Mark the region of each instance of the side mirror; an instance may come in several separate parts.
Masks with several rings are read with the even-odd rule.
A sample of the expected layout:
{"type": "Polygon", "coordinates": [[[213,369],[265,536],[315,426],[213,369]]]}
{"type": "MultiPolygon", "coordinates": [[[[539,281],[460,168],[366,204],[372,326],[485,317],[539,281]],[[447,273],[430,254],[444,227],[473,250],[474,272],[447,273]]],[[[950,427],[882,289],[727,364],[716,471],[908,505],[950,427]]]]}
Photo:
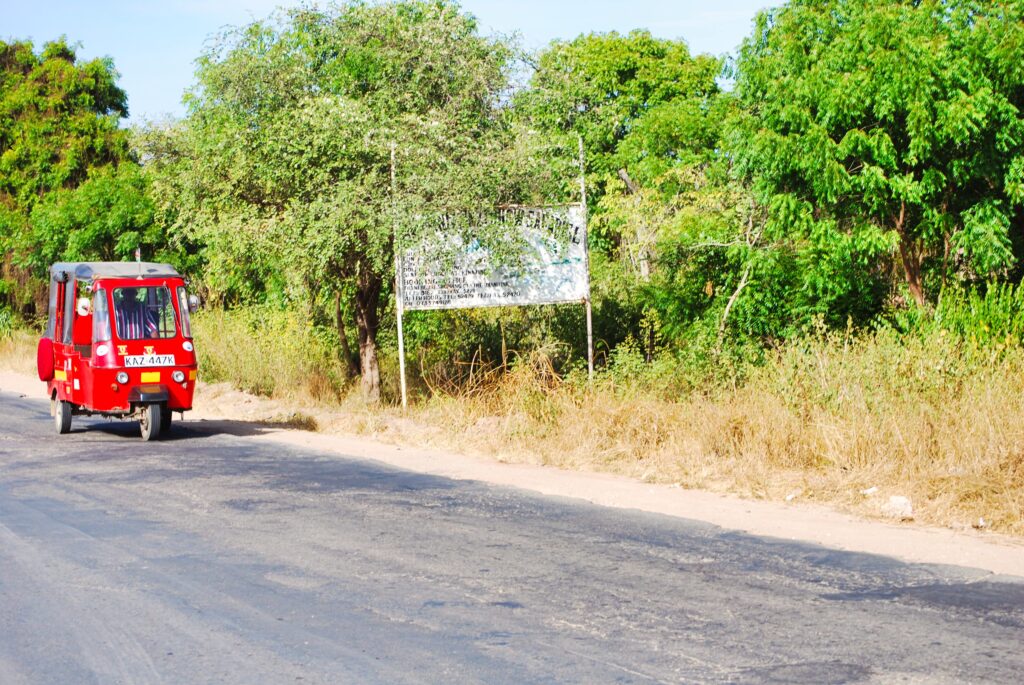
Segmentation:
{"type": "Polygon", "coordinates": [[[200,302],[198,296],[193,294],[188,296],[188,306],[190,313],[194,313],[198,311],[200,307],[200,302]]]}

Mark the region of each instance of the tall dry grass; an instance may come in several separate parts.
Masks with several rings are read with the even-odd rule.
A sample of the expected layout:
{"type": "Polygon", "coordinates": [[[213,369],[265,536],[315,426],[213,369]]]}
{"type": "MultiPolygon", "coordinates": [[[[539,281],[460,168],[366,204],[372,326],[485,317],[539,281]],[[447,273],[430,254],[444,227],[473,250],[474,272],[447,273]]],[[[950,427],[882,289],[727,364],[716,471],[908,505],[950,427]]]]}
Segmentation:
{"type": "Polygon", "coordinates": [[[437,398],[416,411],[420,420],[449,427],[439,439],[520,461],[617,472],[647,480],[773,499],[793,498],[837,504],[869,514],[878,512],[891,495],[911,497],[917,519],[952,526],[979,526],[1024,535],[1024,349],[1018,346],[984,349],[940,333],[921,339],[884,332],[859,335],[824,334],[787,345],[740,385],[670,398],[646,388],[662,382],[608,369],[590,387],[578,377],[558,379],[540,354],[523,360],[511,372],[458,397],[437,398]],[[877,488],[869,497],[861,492],[877,488]]]}
{"type": "Polygon", "coordinates": [[[38,333],[20,328],[0,329],[0,367],[21,373],[36,375],[36,348],[39,337],[38,333]]]}

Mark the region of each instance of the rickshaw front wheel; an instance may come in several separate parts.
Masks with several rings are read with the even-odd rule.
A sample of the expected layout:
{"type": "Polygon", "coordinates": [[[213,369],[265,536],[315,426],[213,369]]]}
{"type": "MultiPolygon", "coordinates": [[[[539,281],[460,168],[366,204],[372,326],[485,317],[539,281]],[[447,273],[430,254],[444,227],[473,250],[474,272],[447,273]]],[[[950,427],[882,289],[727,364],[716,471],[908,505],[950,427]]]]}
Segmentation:
{"type": "Polygon", "coordinates": [[[67,434],[70,430],[72,419],[72,410],[71,403],[57,399],[54,404],[54,410],[55,428],[59,434],[67,434]]]}
{"type": "Polygon", "coordinates": [[[140,428],[141,436],[144,441],[150,441],[158,436],[163,422],[162,415],[164,413],[160,404],[154,403],[145,406],[140,417],[140,428]]]}

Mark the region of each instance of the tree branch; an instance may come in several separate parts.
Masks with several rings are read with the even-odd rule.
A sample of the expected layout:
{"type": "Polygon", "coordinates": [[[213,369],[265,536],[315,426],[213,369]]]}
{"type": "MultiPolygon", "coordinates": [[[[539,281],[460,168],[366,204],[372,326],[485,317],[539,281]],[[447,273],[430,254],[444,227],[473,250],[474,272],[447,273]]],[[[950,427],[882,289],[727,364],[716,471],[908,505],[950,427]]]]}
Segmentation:
{"type": "Polygon", "coordinates": [[[725,308],[718,332],[718,347],[720,348],[726,325],[729,314],[738,297],[749,281],[749,277],[752,266],[748,263],[736,289],[730,298],[725,308]]]}

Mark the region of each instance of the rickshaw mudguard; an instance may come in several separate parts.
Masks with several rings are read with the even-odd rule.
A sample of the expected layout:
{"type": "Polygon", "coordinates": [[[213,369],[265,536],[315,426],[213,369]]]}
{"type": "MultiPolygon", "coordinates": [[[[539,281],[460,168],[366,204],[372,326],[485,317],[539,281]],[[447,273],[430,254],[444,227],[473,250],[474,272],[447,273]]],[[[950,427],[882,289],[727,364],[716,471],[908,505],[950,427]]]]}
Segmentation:
{"type": "Polygon", "coordinates": [[[148,404],[161,402],[166,403],[170,398],[170,394],[168,388],[164,385],[142,385],[131,388],[128,398],[129,402],[133,404],[143,403],[148,404]]]}

